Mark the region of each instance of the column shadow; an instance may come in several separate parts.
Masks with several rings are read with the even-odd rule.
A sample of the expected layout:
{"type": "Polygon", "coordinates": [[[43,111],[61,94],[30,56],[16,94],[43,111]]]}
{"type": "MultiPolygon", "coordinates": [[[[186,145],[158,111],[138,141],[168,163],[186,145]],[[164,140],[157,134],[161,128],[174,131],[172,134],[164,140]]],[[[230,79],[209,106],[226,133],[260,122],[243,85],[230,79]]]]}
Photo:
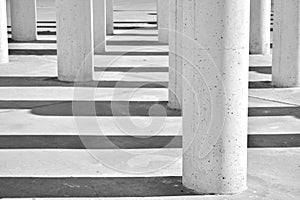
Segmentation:
{"type": "Polygon", "coordinates": [[[182,177],[175,176],[173,177],[124,177],[126,178],[118,177],[110,177],[96,178],[92,177],[80,178],[36,178],[28,177],[20,178],[16,177],[10,178],[0,178],[0,196],[8,198],[38,198],[49,197],[47,198],[56,197],[77,197],[75,198],[84,197],[129,197],[156,197],[181,196],[198,195],[194,192],[184,187],[182,183],[182,177]]]}
{"type": "Polygon", "coordinates": [[[149,102],[127,101],[95,101],[97,102],[89,101],[0,101],[0,109],[31,109],[31,113],[36,115],[47,116],[100,116],[104,117],[115,116],[141,116],[164,117],[166,116],[171,117],[181,117],[181,111],[168,108],[168,102],[157,102],[153,101],[149,102]],[[76,112],[75,114],[72,107],[76,107],[76,112]]]}
{"type": "Polygon", "coordinates": [[[279,116],[292,116],[300,119],[300,107],[251,107],[248,109],[249,111],[248,117],[254,117],[279,116]]]}
{"type": "MultiPolygon", "coordinates": [[[[103,88],[168,88],[168,82],[160,81],[155,82],[137,81],[94,81],[77,83],[60,81],[57,77],[0,77],[0,87],[80,87],[103,88]]],[[[123,70],[118,68],[113,68],[109,70],[106,68],[99,68],[95,70],[98,71],[105,70],[112,71],[123,70]]],[[[146,67],[145,72],[155,70],[151,68],[147,69],[146,67]]],[[[144,70],[142,69],[137,70],[137,72],[144,72],[144,70]]],[[[131,68],[125,68],[124,71],[131,68]]],[[[166,69],[162,69],[162,71],[166,69]]]]}
{"type": "Polygon", "coordinates": [[[0,149],[146,149],[169,148],[182,148],[182,137],[180,136],[138,136],[105,136],[100,134],[96,135],[8,135],[4,135],[0,136],[0,149]],[[88,143],[88,146],[83,145],[88,143]]]}

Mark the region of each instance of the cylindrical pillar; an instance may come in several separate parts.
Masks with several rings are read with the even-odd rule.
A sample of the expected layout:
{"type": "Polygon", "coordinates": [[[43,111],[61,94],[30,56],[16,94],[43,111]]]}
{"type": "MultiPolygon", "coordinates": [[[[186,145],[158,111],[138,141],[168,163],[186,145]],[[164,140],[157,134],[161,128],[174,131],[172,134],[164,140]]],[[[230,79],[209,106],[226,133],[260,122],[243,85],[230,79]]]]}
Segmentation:
{"type": "Polygon", "coordinates": [[[94,0],[93,3],[93,12],[94,38],[94,53],[101,53],[105,52],[106,40],[106,10],[105,3],[106,5],[106,0],[94,0]]]}
{"type": "Polygon", "coordinates": [[[6,0],[0,0],[0,64],[5,63],[6,63],[9,61],[8,56],[8,44],[7,27],[7,23],[6,6],[6,0]]]}
{"type": "Polygon", "coordinates": [[[114,22],[113,18],[114,14],[113,5],[113,0],[106,0],[106,33],[109,35],[113,35],[114,29],[114,22]]]}
{"type": "Polygon", "coordinates": [[[93,37],[93,15],[92,0],[56,0],[57,22],[57,45],[58,67],[58,76],[59,80],[66,81],[89,81],[93,80],[93,63],[94,65],[93,56],[93,44],[94,46],[93,37]]]}
{"type": "Polygon", "coordinates": [[[250,0],[183,0],[184,20],[184,41],[183,45],[184,59],[184,77],[188,80],[183,82],[184,90],[183,101],[183,184],[187,187],[203,194],[231,194],[238,193],[246,189],[247,165],[247,143],[248,77],[249,55],[250,0]]]}
{"type": "Polygon", "coordinates": [[[169,10],[170,4],[169,0],[157,0],[157,14],[158,32],[158,41],[162,43],[168,43],[169,41],[169,10]]]}
{"type": "Polygon", "coordinates": [[[10,16],[10,0],[6,0],[6,6],[7,20],[7,25],[11,26],[9,25],[11,25],[10,16]]]}
{"type": "Polygon", "coordinates": [[[250,53],[253,54],[270,54],[270,39],[271,31],[270,33],[271,13],[271,0],[251,0],[251,8],[250,29],[250,53]]]}
{"type": "Polygon", "coordinates": [[[170,20],[169,43],[169,102],[168,104],[170,108],[175,109],[181,109],[182,101],[182,67],[183,63],[182,56],[183,56],[182,47],[183,37],[182,39],[183,27],[183,15],[182,4],[183,0],[170,0],[170,20]]]}
{"type": "Polygon", "coordinates": [[[300,16],[300,0],[274,0],[274,31],[273,54],[273,66],[272,66],[273,84],[277,87],[300,87],[300,16]]]}
{"type": "Polygon", "coordinates": [[[12,39],[18,41],[32,41],[37,39],[37,35],[36,14],[36,0],[11,0],[11,17],[12,35],[12,39]]]}

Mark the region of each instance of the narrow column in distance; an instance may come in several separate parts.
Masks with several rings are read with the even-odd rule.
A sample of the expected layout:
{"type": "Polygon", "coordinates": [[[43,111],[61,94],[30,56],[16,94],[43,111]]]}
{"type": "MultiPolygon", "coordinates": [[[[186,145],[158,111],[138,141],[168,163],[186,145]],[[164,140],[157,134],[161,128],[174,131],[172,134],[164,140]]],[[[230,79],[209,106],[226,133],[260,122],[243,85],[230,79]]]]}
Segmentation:
{"type": "Polygon", "coordinates": [[[270,29],[271,17],[271,0],[251,0],[251,8],[250,29],[250,54],[270,54],[270,37],[271,33],[270,29]]]}
{"type": "Polygon", "coordinates": [[[300,87],[300,22],[300,1],[292,0],[274,0],[274,31],[273,54],[273,59],[272,74],[273,84],[277,87],[300,87]]]}
{"type": "Polygon", "coordinates": [[[106,0],[106,33],[109,35],[113,35],[114,31],[114,17],[113,2],[114,4],[113,0],[106,0]]]}
{"type": "Polygon", "coordinates": [[[93,3],[93,20],[94,40],[94,53],[101,53],[105,52],[106,42],[106,0],[94,0],[93,3]]]}
{"type": "Polygon", "coordinates": [[[93,44],[94,46],[93,37],[93,15],[92,0],[56,0],[57,22],[57,45],[58,67],[58,79],[62,81],[93,81],[94,62],[93,57],[94,59],[93,44]]]}
{"type": "Polygon", "coordinates": [[[169,41],[169,14],[170,4],[169,0],[157,0],[157,14],[158,32],[158,41],[162,43],[168,43],[169,41]]]}
{"type": "Polygon", "coordinates": [[[32,41],[37,39],[37,27],[36,6],[36,0],[11,0],[10,4],[11,10],[11,19],[12,35],[12,39],[18,41],[32,41]]]}
{"type": "Polygon", "coordinates": [[[6,5],[6,0],[0,0],[0,64],[5,63],[6,63],[9,61],[8,52],[8,43],[7,26],[7,22],[6,5]]]}
{"type": "Polygon", "coordinates": [[[169,47],[169,99],[168,106],[173,109],[177,109],[177,110],[181,109],[182,101],[182,72],[183,74],[182,68],[183,64],[182,55],[183,57],[182,47],[183,37],[182,39],[183,25],[183,15],[182,4],[183,0],[170,0],[170,16],[169,47]]]}

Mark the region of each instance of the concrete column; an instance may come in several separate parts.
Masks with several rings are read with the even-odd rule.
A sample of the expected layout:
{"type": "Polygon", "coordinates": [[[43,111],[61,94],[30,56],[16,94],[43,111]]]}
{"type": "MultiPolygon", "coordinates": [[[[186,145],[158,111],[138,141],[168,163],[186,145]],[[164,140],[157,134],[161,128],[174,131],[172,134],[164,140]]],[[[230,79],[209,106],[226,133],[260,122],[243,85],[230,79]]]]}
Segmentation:
{"type": "Polygon", "coordinates": [[[250,53],[253,54],[270,54],[270,39],[271,31],[270,33],[271,13],[271,0],[251,0],[251,9],[250,30],[250,53]]]}
{"type": "Polygon", "coordinates": [[[10,0],[6,0],[6,6],[7,20],[7,25],[10,26],[11,25],[10,16],[10,0]]]}
{"type": "Polygon", "coordinates": [[[93,41],[93,16],[92,0],[56,0],[57,20],[57,43],[58,65],[58,76],[59,80],[66,81],[89,81],[93,80],[93,71],[94,67],[93,54],[94,54],[93,49],[94,42],[93,41]]]}
{"type": "Polygon", "coordinates": [[[106,40],[106,10],[105,3],[106,5],[106,0],[94,0],[93,3],[93,12],[94,38],[94,52],[97,53],[101,53],[105,52],[106,40]]]}
{"type": "Polygon", "coordinates": [[[5,63],[6,63],[9,61],[8,56],[8,44],[7,27],[7,22],[6,5],[6,0],[0,0],[0,64],[5,63]]]}
{"type": "Polygon", "coordinates": [[[12,39],[18,41],[30,41],[35,40],[37,39],[36,10],[36,0],[11,0],[11,17],[12,35],[12,39]]]}
{"type": "Polygon", "coordinates": [[[173,109],[181,109],[182,101],[182,72],[183,74],[182,68],[183,64],[182,55],[183,57],[182,47],[183,37],[182,39],[183,29],[183,15],[182,4],[183,0],[170,0],[170,20],[169,43],[169,103],[169,107],[173,109]]]}
{"type": "Polygon", "coordinates": [[[158,31],[158,41],[162,43],[168,43],[169,41],[169,30],[168,32],[169,26],[169,10],[170,4],[169,0],[157,0],[157,13],[158,31]]]}
{"type": "Polygon", "coordinates": [[[184,77],[188,80],[183,82],[183,163],[183,184],[187,187],[204,194],[231,194],[238,193],[246,189],[247,165],[247,121],[248,99],[248,77],[249,55],[250,0],[183,0],[184,20],[184,42],[183,46],[184,58],[184,77]]]}
{"type": "Polygon", "coordinates": [[[274,0],[274,31],[273,54],[273,65],[272,70],[273,80],[273,84],[278,87],[300,87],[300,16],[300,0],[274,0]]]}
{"type": "Polygon", "coordinates": [[[113,35],[114,25],[113,18],[114,14],[113,5],[113,0],[106,0],[106,33],[109,35],[113,35]]]}

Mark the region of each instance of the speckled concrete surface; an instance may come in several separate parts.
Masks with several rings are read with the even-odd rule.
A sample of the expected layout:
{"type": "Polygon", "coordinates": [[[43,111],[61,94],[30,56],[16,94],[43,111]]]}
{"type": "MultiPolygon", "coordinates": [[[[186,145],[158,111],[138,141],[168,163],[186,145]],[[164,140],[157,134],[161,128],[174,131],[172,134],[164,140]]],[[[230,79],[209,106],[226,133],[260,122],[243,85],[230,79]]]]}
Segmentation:
{"type": "MultiPolygon", "coordinates": [[[[157,44],[157,30],[152,22],[156,20],[155,11],[155,0],[130,0],[135,2],[134,6],[127,0],[116,0],[116,21],[129,21],[135,23],[116,23],[117,29],[114,36],[109,36],[109,51],[114,53],[95,56],[95,71],[103,81],[99,86],[92,83],[78,87],[80,92],[92,91],[95,96],[86,96],[80,98],[95,98],[99,101],[110,100],[126,100],[129,94],[134,91],[132,99],[139,102],[132,106],[131,117],[125,109],[112,118],[112,109],[108,109],[110,102],[97,102],[96,107],[96,117],[90,116],[94,113],[79,109],[77,118],[72,115],[72,101],[74,97],[72,84],[57,82],[56,56],[52,55],[10,55],[10,64],[0,65],[0,153],[0,197],[59,197],[71,197],[107,197],[104,199],[140,199],[144,195],[148,199],[243,199],[272,200],[299,199],[300,195],[300,132],[299,89],[280,89],[271,87],[271,56],[250,56],[249,125],[248,174],[248,191],[234,196],[199,196],[183,187],[181,181],[181,137],[182,133],[181,118],[176,112],[169,111],[169,116],[164,116],[163,109],[168,97],[167,84],[168,46],[157,44]],[[128,173],[133,169],[153,169],[152,173],[137,174],[128,173]],[[115,162],[99,164],[93,154],[106,161],[113,157],[115,162]],[[152,105],[155,105],[152,118],[145,116],[152,105]],[[117,148],[133,152],[128,158],[117,148]],[[120,56],[124,51],[139,51],[139,53],[120,56]],[[146,27],[146,29],[126,29],[132,24],[136,27],[146,27]],[[127,86],[113,89],[119,81],[127,86]],[[122,173],[112,167],[128,169],[122,173]],[[109,135],[108,140],[97,143],[97,139],[106,139],[109,135]],[[136,86],[145,85],[150,85],[136,90],[136,86]],[[85,122],[87,128],[80,127],[81,122],[85,122]],[[90,150],[85,150],[84,146],[89,146],[90,150]],[[160,83],[155,87],[153,83],[160,83]],[[95,91],[91,86],[97,87],[95,91]],[[161,150],[156,148],[166,147],[161,150]]],[[[43,27],[38,29],[43,34],[39,36],[39,43],[10,43],[11,50],[18,48],[26,52],[27,48],[55,49],[55,35],[51,33],[56,29],[43,27]]],[[[53,1],[38,0],[38,17],[40,21],[54,20],[53,1]]],[[[48,24],[39,23],[42,27],[48,24]]]]}

